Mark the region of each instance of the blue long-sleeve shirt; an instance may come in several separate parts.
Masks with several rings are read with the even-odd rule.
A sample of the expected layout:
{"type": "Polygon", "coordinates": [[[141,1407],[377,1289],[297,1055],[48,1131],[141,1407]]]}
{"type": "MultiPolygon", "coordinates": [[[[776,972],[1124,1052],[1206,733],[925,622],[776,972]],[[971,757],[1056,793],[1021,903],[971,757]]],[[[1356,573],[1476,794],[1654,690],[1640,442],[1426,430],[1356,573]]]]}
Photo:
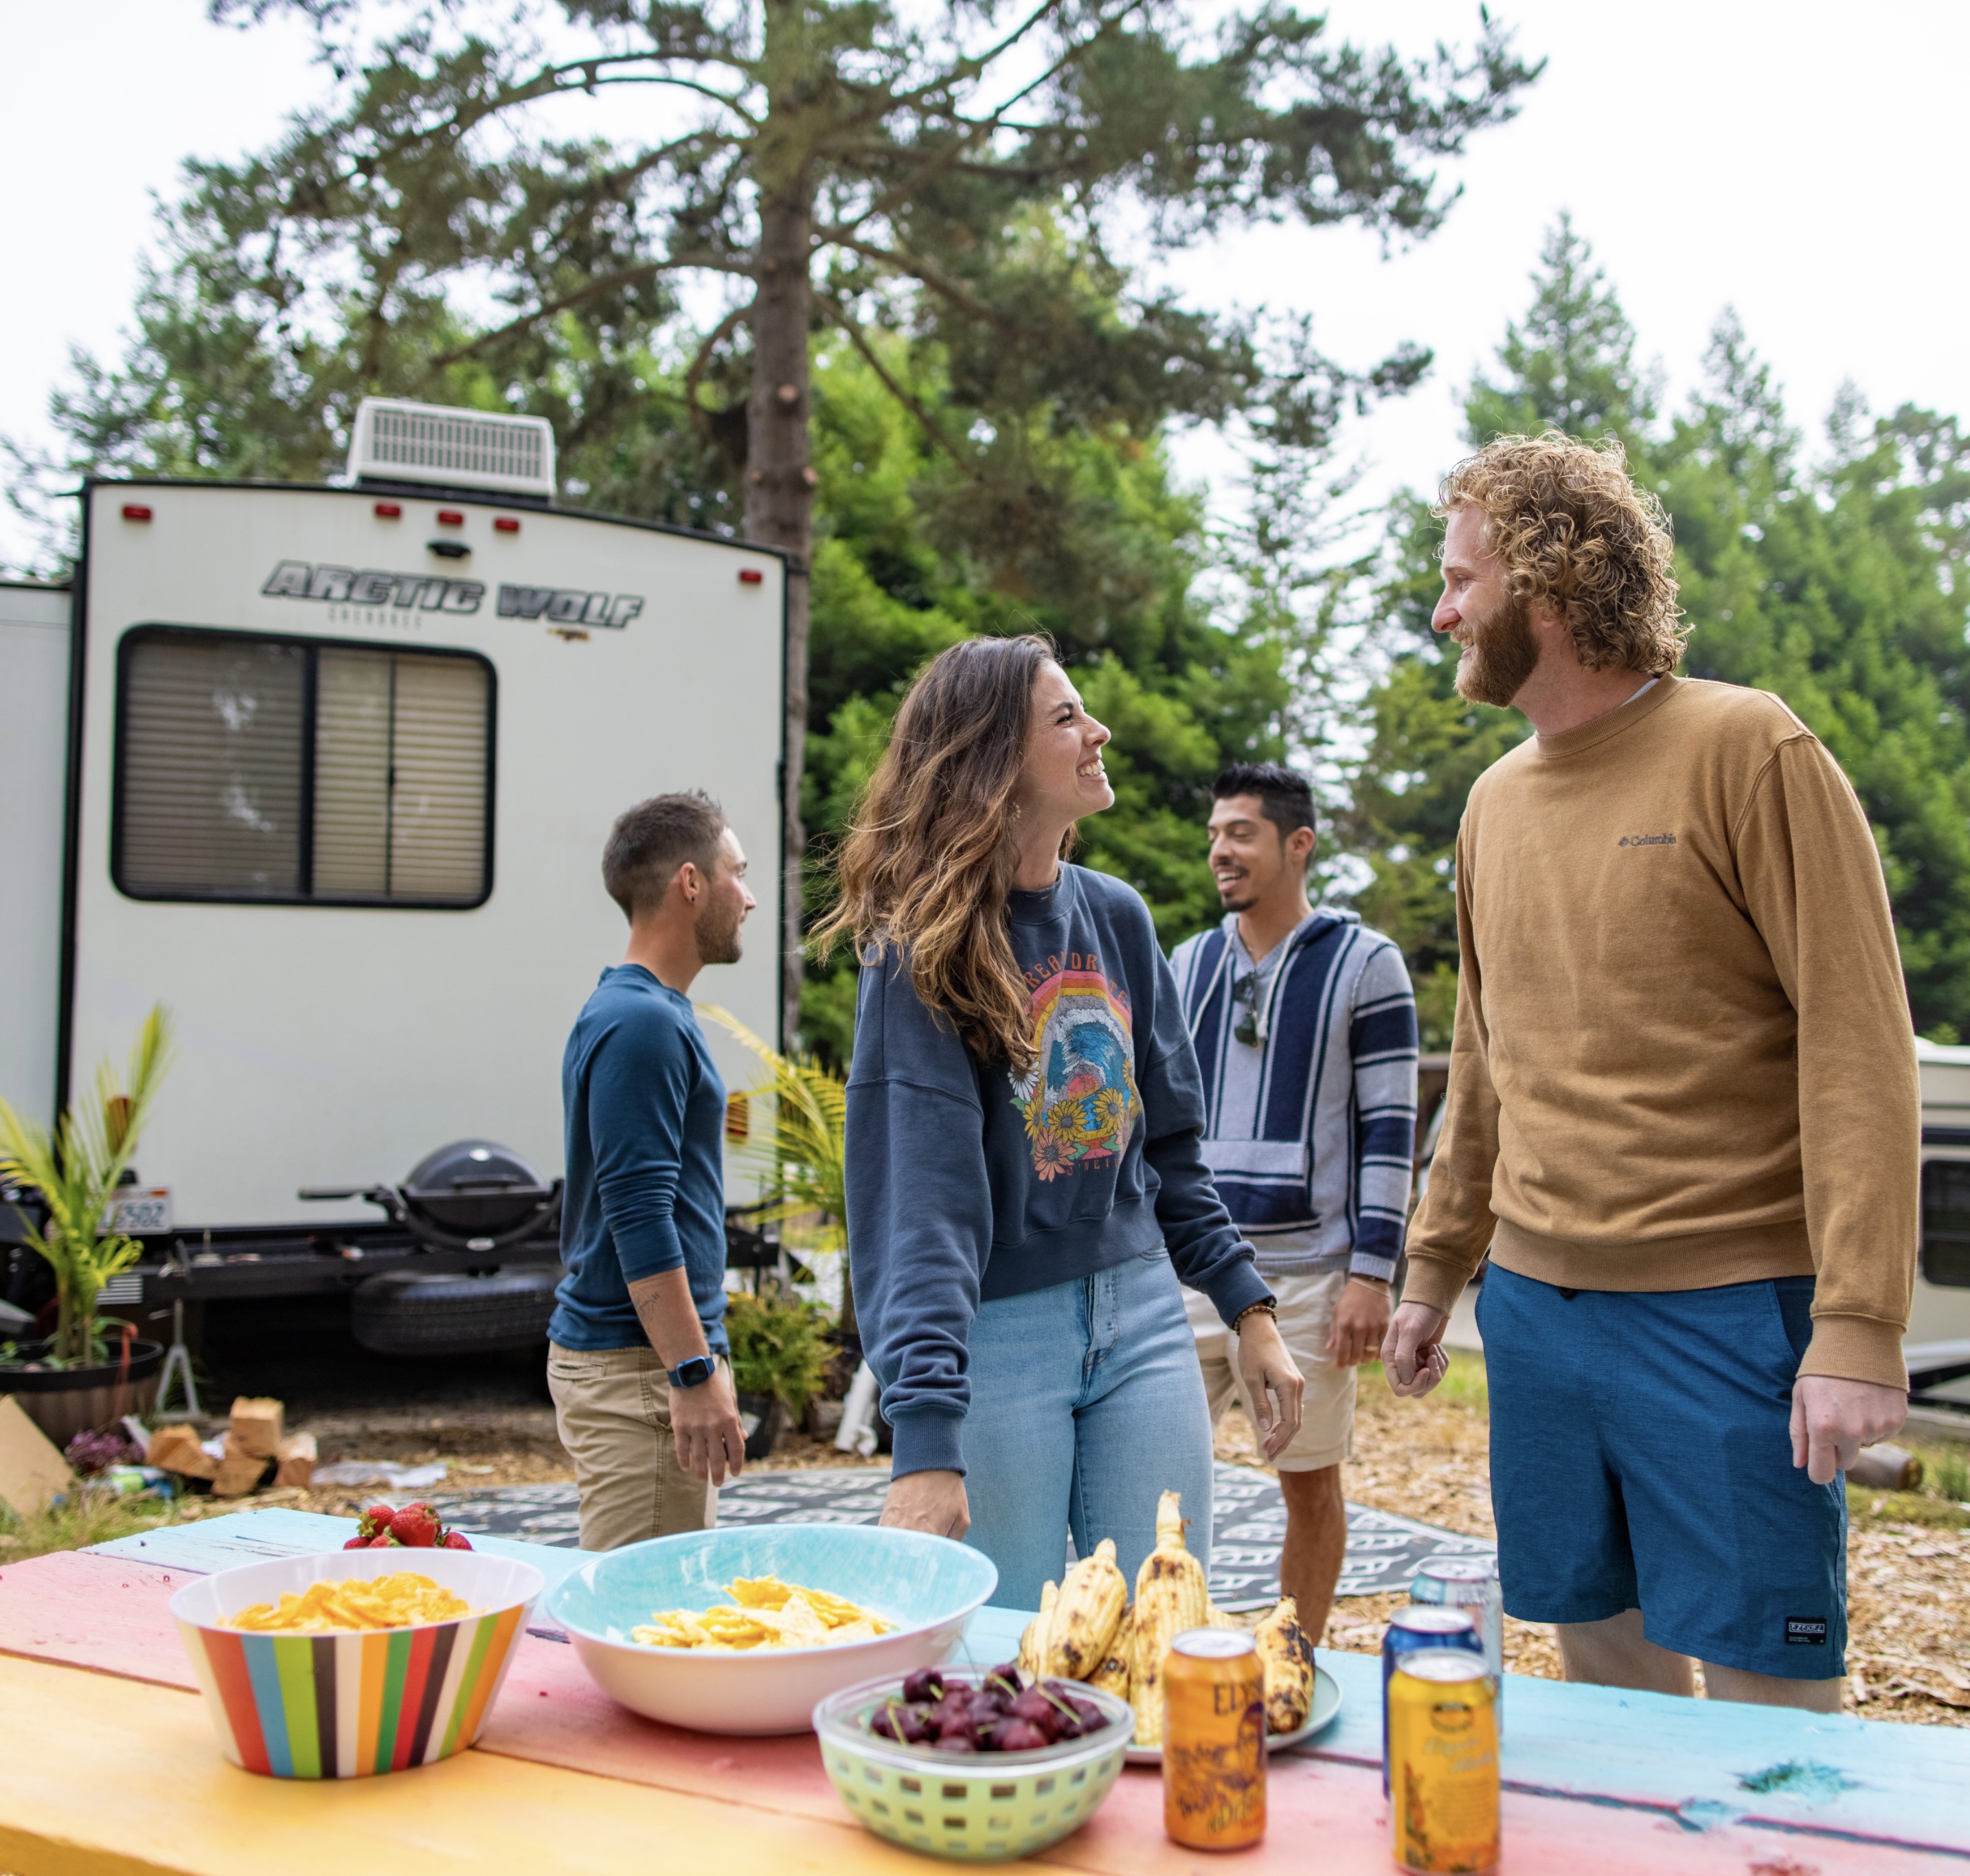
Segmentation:
{"type": "Polygon", "coordinates": [[[710,1349],[726,1352],[722,1140],[727,1091],[708,1052],[689,999],[665,987],[640,964],[608,967],[578,1017],[565,1049],[562,1071],[566,1159],[561,1253],[567,1273],[558,1288],[549,1338],[563,1347],[585,1352],[642,1346],[648,1339],[629,1296],[629,1283],[683,1266],[710,1349]]]}
{"type": "Polygon", "coordinates": [[[1215,1189],[1199,1149],[1204,1105],[1198,1066],[1172,977],[1140,896],[1108,876],[1068,865],[1052,888],[1009,896],[1009,938],[1027,987],[1037,1064],[1026,1077],[980,1062],[914,992],[905,961],[892,951],[865,963],[860,976],[855,1045],[847,1101],[846,1179],[852,1274],[863,1348],[883,1386],[883,1411],[895,1429],[894,1472],[963,1468],[961,1433],[970,1400],[966,1342],[980,1302],[1048,1287],[1113,1266],[1164,1244],[1182,1280],[1208,1293],[1226,1320],[1270,1295],[1215,1189]]]}

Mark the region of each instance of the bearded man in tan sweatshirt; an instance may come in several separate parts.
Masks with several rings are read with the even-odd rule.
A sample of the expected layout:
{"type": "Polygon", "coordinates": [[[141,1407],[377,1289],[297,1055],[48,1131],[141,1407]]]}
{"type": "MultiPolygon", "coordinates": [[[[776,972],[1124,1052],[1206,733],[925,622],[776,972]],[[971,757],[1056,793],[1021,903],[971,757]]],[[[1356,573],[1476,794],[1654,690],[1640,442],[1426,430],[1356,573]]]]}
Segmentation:
{"type": "Polygon", "coordinates": [[[1383,1351],[1395,1392],[1425,1393],[1445,1371],[1441,1336],[1455,1297],[1490,1251],[1478,1305],[1491,1396],[1493,1491],[1507,1611],[1555,1625],[1568,1679],[1689,1694],[1699,1659],[1711,1696],[1837,1709],[1845,1637],[1844,1468],[1904,1420],[1907,1380],[1901,1356],[1917,1232],[1919,1098],[1911,1029],[1881,864],[1862,808],[1833,758],[1783,703],[1766,692],[1676,676],[1682,649],[1669,533],[1659,504],[1633,486],[1619,453],[1553,434],[1499,439],[1455,469],[1442,487],[1444,593],[1432,623],[1462,647],[1456,688],[1471,701],[1521,709],[1536,731],[1473,787],[1456,847],[1461,968],[1445,1124],[1408,1244],[1409,1279],[1383,1351]]]}

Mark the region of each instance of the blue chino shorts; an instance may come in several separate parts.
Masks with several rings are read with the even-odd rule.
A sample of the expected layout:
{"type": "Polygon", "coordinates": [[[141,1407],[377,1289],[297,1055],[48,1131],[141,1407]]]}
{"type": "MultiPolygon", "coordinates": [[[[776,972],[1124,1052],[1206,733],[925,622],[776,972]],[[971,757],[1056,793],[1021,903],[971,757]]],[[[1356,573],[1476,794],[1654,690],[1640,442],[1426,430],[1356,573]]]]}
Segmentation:
{"type": "Polygon", "coordinates": [[[1673,1292],[1568,1291],[1491,1266],[1477,1304],[1487,1367],[1492,1487],[1505,1609],[1517,1618],[1546,1624],[1596,1622],[1639,1607],[1647,1638],[1665,1649],[1735,1669],[1784,1679],[1823,1679],[1845,1673],[1846,1515],[1843,1477],[1819,1487],[1791,1462],[1791,1387],[1811,1335],[1812,1278],[1795,1277],[1673,1292]]]}

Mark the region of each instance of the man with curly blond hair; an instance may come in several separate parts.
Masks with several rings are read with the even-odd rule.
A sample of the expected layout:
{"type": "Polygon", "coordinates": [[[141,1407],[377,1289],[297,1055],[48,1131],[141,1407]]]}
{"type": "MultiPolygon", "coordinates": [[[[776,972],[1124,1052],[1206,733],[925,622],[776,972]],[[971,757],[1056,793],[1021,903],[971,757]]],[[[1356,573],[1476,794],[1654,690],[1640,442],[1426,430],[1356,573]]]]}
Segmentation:
{"type": "Polygon", "coordinates": [[[1409,1277],[1383,1351],[1395,1391],[1419,1395],[1441,1378],[1448,1312],[1490,1250],[1478,1309],[1490,1384],[1493,1491],[1507,1612],[1556,1625],[1569,1679],[1689,1694],[1699,1659],[1711,1696],[1836,1710],[1845,1640],[1844,1468],[1903,1422],[1907,1381],[1902,1358],[1916,1237],[1920,1110],[1913,1037],[1881,867],[1864,811],[1833,758],[1776,697],[1675,675],[1682,649],[1669,532],[1660,505],[1630,480],[1620,450],[1552,434],[1500,438],[1455,468],[1442,487],[1444,591],[1432,623],[1461,647],[1456,687],[1469,700],[1523,710],[1536,732],[1474,785],[1456,847],[1461,968],[1446,1120],[1408,1244],[1409,1277]]]}

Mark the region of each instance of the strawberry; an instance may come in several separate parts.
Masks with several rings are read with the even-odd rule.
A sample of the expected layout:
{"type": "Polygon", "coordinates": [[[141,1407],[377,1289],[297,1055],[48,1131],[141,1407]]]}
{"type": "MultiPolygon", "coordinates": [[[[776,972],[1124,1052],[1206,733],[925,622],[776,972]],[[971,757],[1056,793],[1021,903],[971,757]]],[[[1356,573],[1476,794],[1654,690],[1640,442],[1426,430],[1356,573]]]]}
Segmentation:
{"type": "Polygon", "coordinates": [[[359,1534],[346,1541],[342,1547],[346,1549],[353,1549],[369,1546],[370,1539],[359,1534]]]}
{"type": "Polygon", "coordinates": [[[455,1530],[448,1530],[444,1537],[442,1547],[454,1549],[470,1551],[473,1547],[469,1540],[463,1533],[455,1530]]]}
{"type": "Polygon", "coordinates": [[[397,1540],[391,1533],[386,1532],[368,1541],[366,1547],[378,1548],[398,1547],[397,1540]]]}
{"type": "Polygon", "coordinates": [[[358,1533],[366,1543],[391,1530],[394,1512],[389,1505],[380,1503],[371,1507],[361,1513],[358,1523],[358,1533]]]}
{"type": "Polygon", "coordinates": [[[436,1547],[440,1541],[441,1526],[429,1505],[419,1502],[405,1507],[394,1513],[389,1526],[398,1543],[408,1547],[436,1547]]]}

